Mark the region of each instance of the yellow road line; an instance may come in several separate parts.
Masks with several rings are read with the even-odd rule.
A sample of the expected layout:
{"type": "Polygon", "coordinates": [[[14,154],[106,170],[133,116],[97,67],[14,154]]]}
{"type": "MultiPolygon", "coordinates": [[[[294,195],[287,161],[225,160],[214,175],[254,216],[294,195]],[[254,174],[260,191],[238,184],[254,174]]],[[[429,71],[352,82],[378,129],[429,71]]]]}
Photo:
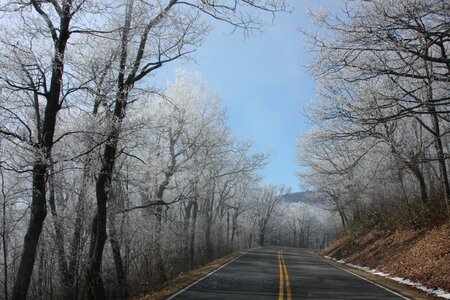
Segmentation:
{"type": "Polygon", "coordinates": [[[285,279],[287,294],[287,300],[291,300],[292,298],[290,283],[289,277],[286,264],[284,258],[284,257],[281,252],[281,257],[283,265],[283,267],[285,275],[285,279]]]}
{"type": "Polygon", "coordinates": [[[284,300],[284,287],[286,284],[286,296],[287,300],[292,300],[291,286],[290,285],[289,277],[286,264],[281,250],[278,251],[279,272],[280,276],[279,291],[279,296],[278,300],[284,300]]]}
{"type": "Polygon", "coordinates": [[[278,253],[279,271],[280,282],[279,283],[279,296],[278,300],[284,300],[284,289],[283,274],[284,270],[282,265],[281,254],[281,250],[279,250],[278,253]]]}

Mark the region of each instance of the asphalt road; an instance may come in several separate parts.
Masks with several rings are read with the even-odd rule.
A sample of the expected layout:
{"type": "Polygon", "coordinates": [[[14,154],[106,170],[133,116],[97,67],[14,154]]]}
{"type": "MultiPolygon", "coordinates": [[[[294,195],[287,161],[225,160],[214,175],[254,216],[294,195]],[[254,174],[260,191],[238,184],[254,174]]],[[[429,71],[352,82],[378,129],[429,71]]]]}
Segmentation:
{"type": "Polygon", "coordinates": [[[274,299],[282,300],[301,299],[352,299],[356,300],[371,299],[408,299],[402,297],[329,264],[316,257],[309,255],[305,249],[270,247],[261,247],[244,255],[193,285],[169,298],[178,300],[187,299],[274,299]]]}

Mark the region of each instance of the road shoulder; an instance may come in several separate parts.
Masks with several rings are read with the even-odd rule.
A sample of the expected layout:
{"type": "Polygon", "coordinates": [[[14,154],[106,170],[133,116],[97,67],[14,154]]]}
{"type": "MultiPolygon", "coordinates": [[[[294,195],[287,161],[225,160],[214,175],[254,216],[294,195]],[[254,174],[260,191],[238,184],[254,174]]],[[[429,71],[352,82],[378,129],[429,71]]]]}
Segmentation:
{"type": "Polygon", "coordinates": [[[201,280],[206,277],[211,273],[214,272],[223,266],[240,257],[244,255],[254,249],[249,249],[235,252],[215,260],[210,263],[189,272],[181,274],[166,282],[160,287],[155,289],[154,291],[146,292],[139,294],[128,299],[133,300],[160,300],[165,299],[175,294],[179,291],[184,289],[189,286],[201,280]]]}
{"type": "Polygon", "coordinates": [[[429,295],[411,287],[402,284],[384,277],[372,274],[359,269],[353,268],[345,264],[339,263],[335,261],[328,259],[313,252],[310,252],[310,254],[321,259],[323,261],[338,268],[342,269],[346,271],[364,278],[365,279],[402,295],[411,299],[422,300],[432,300],[443,299],[429,295]]]}

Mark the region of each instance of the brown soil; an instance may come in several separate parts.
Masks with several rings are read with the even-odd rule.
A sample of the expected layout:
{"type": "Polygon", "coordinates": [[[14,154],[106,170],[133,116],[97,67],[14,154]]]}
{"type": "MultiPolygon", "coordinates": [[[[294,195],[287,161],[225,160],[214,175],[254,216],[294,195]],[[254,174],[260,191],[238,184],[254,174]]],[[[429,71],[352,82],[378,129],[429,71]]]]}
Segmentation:
{"type": "Polygon", "coordinates": [[[371,230],[363,234],[356,236],[348,235],[336,241],[320,252],[320,254],[332,257],[336,259],[341,259],[353,264],[370,267],[389,274],[409,279],[413,281],[420,282],[427,287],[436,288],[440,288],[450,292],[450,230],[449,225],[443,225],[435,228],[419,230],[399,230],[392,232],[385,230],[371,230]]]}

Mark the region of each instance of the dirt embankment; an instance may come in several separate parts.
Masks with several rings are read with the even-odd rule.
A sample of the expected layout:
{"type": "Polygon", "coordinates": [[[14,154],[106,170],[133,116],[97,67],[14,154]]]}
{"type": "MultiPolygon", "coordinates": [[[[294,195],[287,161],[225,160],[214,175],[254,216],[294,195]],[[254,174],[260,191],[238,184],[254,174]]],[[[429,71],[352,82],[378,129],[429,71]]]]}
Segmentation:
{"type": "Polygon", "coordinates": [[[321,255],[325,255],[357,265],[370,267],[391,275],[407,278],[431,288],[440,288],[450,292],[450,228],[447,224],[442,226],[430,229],[416,230],[398,230],[393,232],[388,230],[371,230],[362,234],[355,236],[348,235],[336,241],[320,252],[321,255]]]}

